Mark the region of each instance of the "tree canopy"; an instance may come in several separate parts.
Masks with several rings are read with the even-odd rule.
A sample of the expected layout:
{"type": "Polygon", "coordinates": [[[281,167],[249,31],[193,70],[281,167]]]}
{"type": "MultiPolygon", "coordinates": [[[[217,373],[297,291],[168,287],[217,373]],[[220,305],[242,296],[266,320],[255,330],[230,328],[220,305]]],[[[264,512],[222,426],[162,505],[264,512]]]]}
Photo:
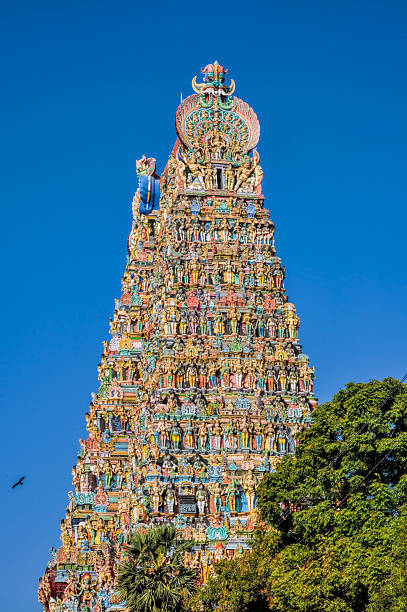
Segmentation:
{"type": "Polygon", "coordinates": [[[256,532],[251,553],[220,565],[202,593],[208,609],[230,612],[249,612],[263,608],[279,612],[403,612],[407,609],[407,387],[393,378],[366,383],[350,383],[329,401],[315,409],[313,426],[301,433],[295,456],[282,459],[275,472],[265,476],[258,488],[258,505],[266,527],[256,532]]]}
{"type": "Polygon", "coordinates": [[[121,596],[126,601],[128,612],[181,612],[184,608],[184,600],[196,590],[197,573],[183,564],[184,553],[191,548],[191,543],[178,539],[176,529],[171,525],[165,524],[145,531],[139,530],[132,538],[127,553],[127,558],[119,567],[117,580],[118,590],[121,596]]]}

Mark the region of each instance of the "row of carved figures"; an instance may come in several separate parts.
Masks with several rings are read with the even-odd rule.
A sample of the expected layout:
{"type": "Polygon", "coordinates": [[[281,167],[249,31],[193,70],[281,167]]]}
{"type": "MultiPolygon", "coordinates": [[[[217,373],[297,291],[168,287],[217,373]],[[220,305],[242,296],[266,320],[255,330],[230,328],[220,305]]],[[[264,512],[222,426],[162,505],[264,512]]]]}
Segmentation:
{"type": "Polygon", "coordinates": [[[169,215],[166,211],[164,224],[154,218],[142,217],[132,228],[129,244],[150,243],[155,239],[160,240],[164,232],[175,230],[176,240],[189,242],[234,241],[265,245],[272,245],[274,235],[274,224],[270,221],[256,218],[242,219],[241,214],[250,204],[255,209],[259,206],[256,202],[240,200],[232,204],[228,217],[216,215],[216,209],[222,202],[210,200],[203,203],[196,199],[189,199],[183,198],[182,205],[185,210],[181,217],[169,215]],[[196,215],[189,215],[190,209],[195,203],[206,217],[211,212],[211,217],[209,221],[196,215]]]}
{"type": "Polygon", "coordinates": [[[153,375],[153,380],[159,388],[214,389],[220,387],[226,389],[245,389],[252,390],[256,389],[281,392],[288,391],[292,393],[305,393],[312,392],[313,380],[313,372],[305,365],[299,369],[295,368],[288,369],[283,366],[278,368],[269,367],[265,368],[262,360],[258,364],[250,362],[246,364],[223,362],[221,366],[215,361],[201,364],[191,363],[187,365],[173,361],[158,363],[153,375]]]}
{"type": "Polygon", "coordinates": [[[175,220],[174,226],[176,239],[179,242],[184,242],[188,243],[195,242],[208,243],[213,242],[236,242],[244,244],[253,244],[269,246],[273,244],[274,232],[274,225],[271,223],[259,223],[254,220],[250,222],[232,221],[225,218],[219,220],[219,223],[205,221],[188,217],[175,220]]]}
{"type": "MultiPolygon", "coordinates": [[[[197,335],[237,335],[273,338],[285,338],[296,339],[300,321],[298,316],[291,310],[284,315],[254,315],[250,311],[242,312],[235,308],[226,313],[219,311],[211,312],[181,311],[174,307],[162,311],[159,320],[162,335],[190,334],[197,335]]],[[[146,315],[142,316],[138,313],[130,317],[130,323],[133,332],[143,333],[145,329],[149,331],[151,322],[146,315]]]]}
{"type": "MultiPolygon", "coordinates": [[[[126,273],[123,277],[123,293],[120,301],[115,299],[115,311],[120,315],[126,314],[126,307],[137,309],[142,306],[151,308],[152,313],[156,313],[158,306],[165,304],[169,306],[177,305],[181,307],[195,310],[214,309],[217,304],[221,307],[240,305],[262,307],[270,311],[278,308],[287,309],[294,309],[293,305],[287,302],[283,287],[276,287],[271,291],[260,290],[256,287],[223,287],[217,283],[205,288],[199,287],[192,289],[180,286],[171,291],[167,291],[168,286],[162,286],[158,288],[154,295],[138,304],[133,303],[139,295],[137,288],[132,284],[133,272],[130,274],[126,273]]],[[[150,276],[154,275],[153,270],[148,271],[143,269],[142,272],[150,276]]],[[[208,267],[208,271],[220,268],[215,265],[208,267]]],[[[278,265],[279,271],[277,275],[280,276],[280,271],[284,274],[284,268],[278,265]]]]}
{"type": "Polygon", "coordinates": [[[166,309],[158,310],[154,317],[148,310],[129,312],[127,316],[113,319],[111,327],[116,334],[121,330],[130,333],[149,336],[158,323],[162,335],[184,335],[189,334],[198,335],[235,335],[252,336],[264,338],[287,338],[296,339],[300,321],[294,311],[290,310],[284,314],[255,314],[249,310],[241,311],[235,307],[226,312],[218,310],[211,311],[195,310],[182,310],[173,305],[166,309]]]}
{"type": "MultiPolygon", "coordinates": [[[[239,419],[233,419],[223,422],[217,419],[213,422],[200,421],[196,422],[190,420],[181,424],[177,420],[171,421],[162,420],[150,424],[139,437],[156,444],[160,450],[173,449],[198,450],[202,451],[223,449],[234,450],[238,449],[265,450],[272,452],[283,452],[286,448],[286,443],[281,442],[295,435],[298,431],[298,424],[289,429],[282,425],[277,426],[271,422],[252,421],[246,416],[239,419]],[[276,439],[280,441],[276,447],[276,439]]],[[[119,417],[111,413],[106,417],[92,418],[87,414],[87,421],[89,433],[95,437],[98,429],[102,434],[107,428],[111,433],[131,431],[129,415],[124,410],[119,417]]],[[[303,409],[299,406],[297,409],[302,417],[303,409]]],[[[131,437],[129,441],[130,446],[134,443],[131,437]]]]}
{"type": "MultiPolygon", "coordinates": [[[[231,285],[237,287],[267,289],[278,289],[283,288],[284,270],[279,266],[272,266],[262,262],[243,265],[241,261],[221,263],[210,267],[199,262],[198,258],[185,261],[181,261],[175,265],[167,264],[163,276],[169,281],[168,289],[180,285],[207,287],[226,286],[231,285]]],[[[142,269],[139,274],[133,276],[131,287],[135,288],[138,293],[150,293],[155,286],[155,273],[142,269]]]]}

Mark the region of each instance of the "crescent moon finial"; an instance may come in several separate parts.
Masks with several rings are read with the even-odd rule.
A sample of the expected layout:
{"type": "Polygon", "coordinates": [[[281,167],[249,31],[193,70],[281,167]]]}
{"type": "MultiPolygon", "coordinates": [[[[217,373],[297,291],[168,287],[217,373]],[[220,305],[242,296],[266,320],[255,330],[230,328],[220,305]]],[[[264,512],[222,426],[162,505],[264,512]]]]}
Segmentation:
{"type": "Polygon", "coordinates": [[[196,79],[198,77],[194,76],[194,78],[192,80],[192,86],[193,90],[197,93],[200,93],[202,86],[203,85],[197,84],[196,79]]]}

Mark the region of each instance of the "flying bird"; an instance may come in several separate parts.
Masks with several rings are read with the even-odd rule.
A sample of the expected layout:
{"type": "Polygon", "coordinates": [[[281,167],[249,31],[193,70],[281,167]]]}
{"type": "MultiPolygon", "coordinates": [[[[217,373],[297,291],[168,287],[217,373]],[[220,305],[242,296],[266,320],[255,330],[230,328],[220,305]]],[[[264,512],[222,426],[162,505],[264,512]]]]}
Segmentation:
{"type": "Polygon", "coordinates": [[[17,482],[13,484],[11,488],[13,489],[19,485],[22,485],[23,483],[24,478],[25,480],[25,476],[22,476],[17,482]]]}

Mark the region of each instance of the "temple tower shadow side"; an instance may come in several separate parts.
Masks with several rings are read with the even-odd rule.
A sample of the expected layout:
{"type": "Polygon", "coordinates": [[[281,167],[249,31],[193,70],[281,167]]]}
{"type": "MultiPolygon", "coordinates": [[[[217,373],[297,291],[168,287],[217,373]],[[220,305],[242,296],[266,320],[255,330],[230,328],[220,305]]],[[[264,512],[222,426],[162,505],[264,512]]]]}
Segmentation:
{"type": "Polygon", "coordinates": [[[133,217],[121,298],[116,300],[110,331],[98,369],[100,388],[92,396],[87,421],[88,438],[81,441],[77,463],[73,468],[73,488],[61,527],[62,546],[52,550],[51,559],[39,584],[38,597],[46,612],[68,610],[102,612],[126,609],[115,590],[115,573],[133,531],[166,521],[174,524],[184,538],[194,541],[194,549],[184,561],[199,570],[202,581],[206,581],[214,561],[240,554],[248,545],[248,539],[256,524],[256,486],[265,473],[274,469],[281,456],[294,452],[298,432],[310,423],[315,400],[313,393],[314,371],[298,340],[299,318],[284,289],[285,270],[274,248],[274,228],[262,194],[262,171],[256,147],[261,129],[252,107],[233,95],[236,84],[225,85],[227,71],[216,62],[202,69],[203,83],[193,79],[194,94],[182,101],[175,114],[177,139],[161,178],[156,172],[156,160],[144,157],[136,163],[139,185],[132,204],[133,217]]]}

